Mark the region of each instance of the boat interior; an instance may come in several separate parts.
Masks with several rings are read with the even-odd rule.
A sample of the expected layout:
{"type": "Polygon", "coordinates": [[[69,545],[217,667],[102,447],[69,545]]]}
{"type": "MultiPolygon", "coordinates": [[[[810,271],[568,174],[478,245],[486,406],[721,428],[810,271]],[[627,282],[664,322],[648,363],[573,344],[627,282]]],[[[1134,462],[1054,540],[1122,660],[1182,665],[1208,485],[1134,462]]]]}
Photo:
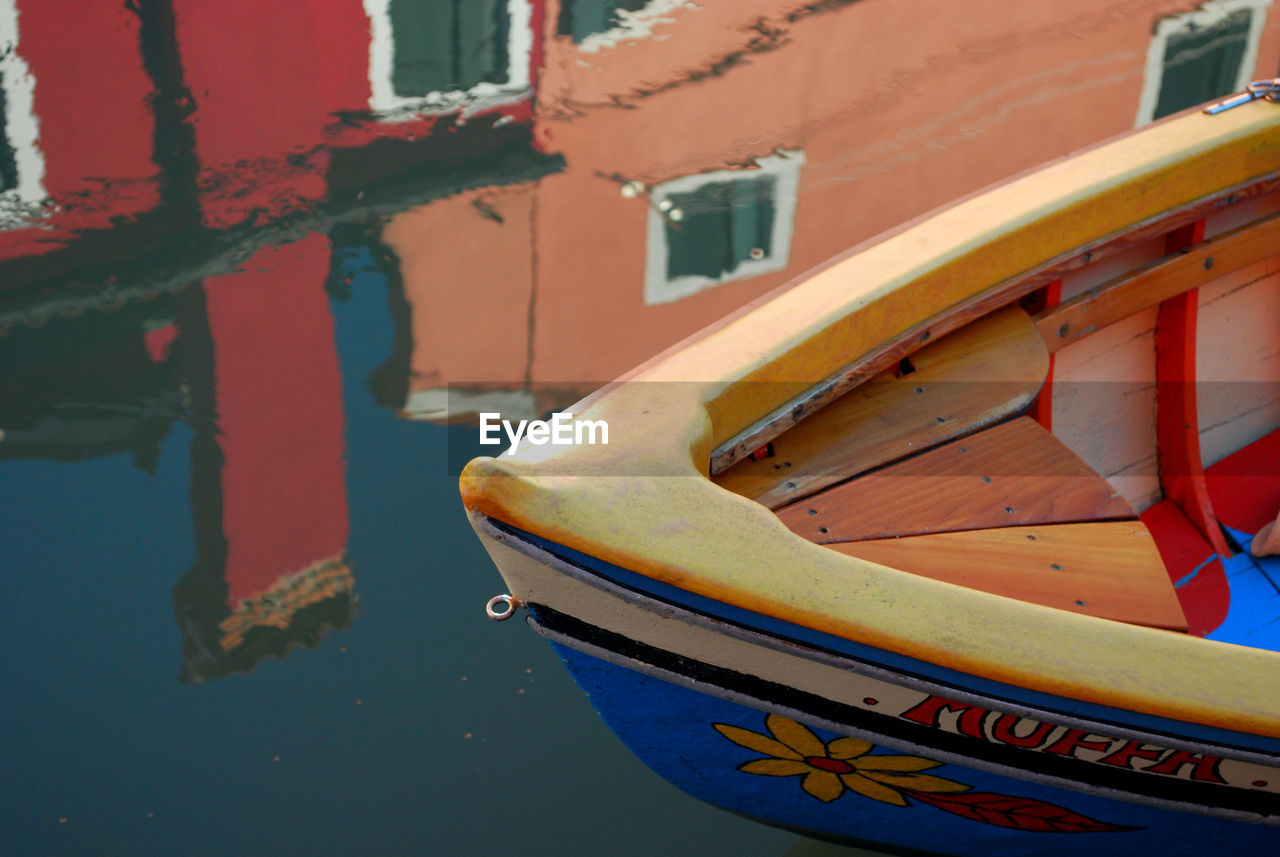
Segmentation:
{"type": "Polygon", "coordinates": [[[771,509],[792,531],[829,549],[920,575],[1060,609],[1280,652],[1280,557],[1251,554],[1254,537],[1280,513],[1280,182],[1273,179],[1214,198],[1109,239],[1033,275],[1011,303],[951,320],[944,335],[893,345],[879,357],[880,374],[829,384],[814,407],[782,409],[714,450],[711,467],[714,482],[771,509]]]}

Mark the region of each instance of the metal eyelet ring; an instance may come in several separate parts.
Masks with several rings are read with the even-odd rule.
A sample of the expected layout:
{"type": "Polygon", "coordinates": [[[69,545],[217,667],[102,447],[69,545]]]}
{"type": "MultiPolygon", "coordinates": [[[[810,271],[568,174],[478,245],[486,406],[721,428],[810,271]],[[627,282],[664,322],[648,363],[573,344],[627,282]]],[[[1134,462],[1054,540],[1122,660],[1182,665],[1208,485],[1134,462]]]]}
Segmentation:
{"type": "Polygon", "coordinates": [[[1250,83],[1247,88],[1247,93],[1254,100],[1266,100],[1275,104],[1280,98],[1280,82],[1273,80],[1263,80],[1250,83]]]}
{"type": "Polygon", "coordinates": [[[487,616],[494,621],[505,621],[513,616],[522,603],[519,599],[508,594],[501,594],[490,599],[487,603],[485,609],[487,616]]]}

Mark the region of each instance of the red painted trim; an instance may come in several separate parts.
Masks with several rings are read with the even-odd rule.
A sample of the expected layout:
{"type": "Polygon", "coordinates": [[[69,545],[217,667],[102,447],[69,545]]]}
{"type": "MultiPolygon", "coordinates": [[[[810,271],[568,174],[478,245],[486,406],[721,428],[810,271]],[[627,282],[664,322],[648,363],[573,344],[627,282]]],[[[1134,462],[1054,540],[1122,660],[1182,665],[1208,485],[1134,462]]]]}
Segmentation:
{"type": "Polygon", "coordinates": [[[1266,524],[1276,519],[1276,510],[1280,509],[1280,430],[1276,430],[1206,469],[1206,484],[1218,519],[1227,526],[1253,535],[1266,524]]]}
{"type": "Polygon", "coordinates": [[[1174,589],[1188,623],[1188,633],[1195,636],[1205,636],[1221,625],[1227,616],[1230,604],[1230,592],[1221,560],[1214,557],[1215,551],[1185,516],[1178,505],[1171,500],[1166,499],[1150,507],[1139,516],[1152,536],[1173,584],[1181,584],[1174,589]]]}
{"type": "Polygon", "coordinates": [[[546,0],[530,0],[530,20],[531,42],[528,77],[530,88],[535,94],[543,65],[544,55],[544,39],[551,38],[553,34],[546,32],[546,0]]]}
{"type": "MultiPolygon", "coordinates": [[[[1166,497],[1173,500],[1217,553],[1224,557],[1232,555],[1215,517],[1207,491],[1200,449],[1196,384],[1196,328],[1199,290],[1191,290],[1163,302],[1160,306],[1156,328],[1157,444],[1161,485],[1166,497]]],[[[1165,253],[1175,253],[1203,240],[1205,222],[1201,220],[1168,234],[1165,253]]]]}
{"type": "MultiPolygon", "coordinates": [[[[1055,355],[1050,353],[1048,369],[1044,383],[1028,414],[1047,430],[1052,432],[1052,408],[1055,355]]],[[[1034,293],[1036,312],[1056,307],[1061,303],[1062,279],[1057,279],[1034,293]]]]}

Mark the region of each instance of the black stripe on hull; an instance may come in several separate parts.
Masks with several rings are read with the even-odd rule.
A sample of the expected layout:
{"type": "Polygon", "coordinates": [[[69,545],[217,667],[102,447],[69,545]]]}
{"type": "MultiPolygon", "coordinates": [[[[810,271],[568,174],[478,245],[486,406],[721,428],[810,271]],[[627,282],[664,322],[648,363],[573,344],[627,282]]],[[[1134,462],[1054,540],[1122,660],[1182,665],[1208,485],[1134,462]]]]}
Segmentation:
{"type": "Polygon", "coordinates": [[[541,605],[530,604],[531,624],[570,645],[581,642],[589,655],[594,648],[613,655],[612,661],[631,668],[649,667],[656,673],[680,677],[697,685],[701,692],[739,702],[747,700],[797,713],[884,743],[903,745],[973,768],[1150,805],[1253,822],[1280,823],[1280,808],[1274,795],[1217,784],[1191,781],[1099,765],[1067,757],[1039,753],[984,741],[853,707],[795,688],[717,666],[644,644],[541,605]],[[980,745],[981,758],[974,758],[975,743],[980,745]]]}

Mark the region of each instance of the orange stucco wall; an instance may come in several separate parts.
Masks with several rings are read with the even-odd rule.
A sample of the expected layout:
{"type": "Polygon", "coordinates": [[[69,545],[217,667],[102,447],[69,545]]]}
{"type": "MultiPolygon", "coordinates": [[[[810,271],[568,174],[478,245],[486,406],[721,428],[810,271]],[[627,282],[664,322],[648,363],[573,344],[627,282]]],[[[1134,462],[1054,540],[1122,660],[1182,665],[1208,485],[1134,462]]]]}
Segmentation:
{"type": "Polygon", "coordinates": [[[412,314],[411,389],[430,389],[452,384],[470,385],[485,382],[518,387],[526,378],[530,303],[533,285],[533,262],[531,242],[535,186],[520,185],[499,190],[462,194],[394,216],[383,231],[383,241],[397,253],[412,314]]]}
{"type": "MultiPolygon", "coordinates": [[[[549,0],[536,105],[535,137],[543,149],[564,155],[567,167],[532,186],[528,232],[516,237],[521,221],[513,216],[500,226],[465,213],[470,203],[461,198],[429,206],[463,215],[430,214],[435,240],[468,243],[463,233],[506,233],[472,269],[456,262],[456,275],[472,285],[456,298],[476,308],[447,322],[422,322],[420,379],[456,376],[463,364],[473,379],[520,380],[511,367],[524,358],[533,381],[585,387],[610,379],[673,342],[852,245],[974,190],[1133,127],[1156,19],[1196,7],[1171,0],[1059,0],[1031,3],[868,0],[846,4],[766,0],[689,4],[666,3],[639,37],[576,44],[555,32],[559,2],[549,0]],[[646,306],[643,299],[647,206],[644,195],[629,199],[619,193],[623,180],[651,184],[691,174],[732,167],[780,149],[804,151],[788,270],[719,285],[673,303],[646,306]],[[509,266],[520,267],[534,301],[533,343],[521,340],[507,305],[516,306],[509,266]],[[450,336],[461,350],[446,355],[450,336]]],[[[1272,9],[1261,41],[1256,76],[1272,76],[1280,64],[1280,11],[1272,9]]],[[[439,270],[427,278],[405,277],[411,303],[440,299],[439,270]]]]}

